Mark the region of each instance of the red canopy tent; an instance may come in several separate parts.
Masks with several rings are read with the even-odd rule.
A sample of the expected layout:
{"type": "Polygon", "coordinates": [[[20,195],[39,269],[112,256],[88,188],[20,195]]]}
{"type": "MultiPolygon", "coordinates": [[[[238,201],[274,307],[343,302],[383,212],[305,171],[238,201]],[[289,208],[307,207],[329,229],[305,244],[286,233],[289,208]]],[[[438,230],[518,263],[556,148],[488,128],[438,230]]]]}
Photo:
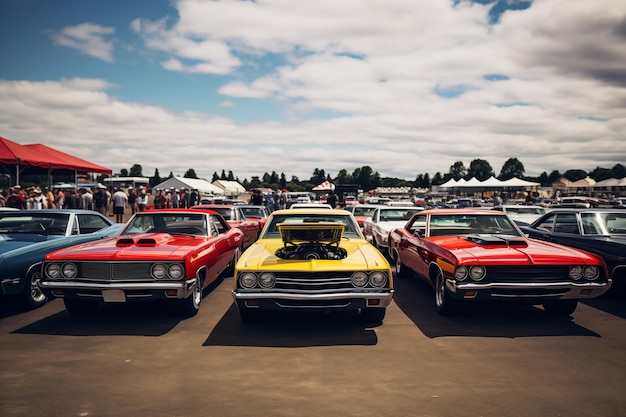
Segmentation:
{"type": "Polygon", "coordinates": [[[0,163],[4,166],[15,166],[16,176],[16,183],[19,183],[19,178],[20,170],[25,167],[47,168],[49,172],[52,170],[68,170],[77,172],[112,174],[112,170],[107,168],[73,156],[42,144],[21,145],[0,136],[0,163]]]}

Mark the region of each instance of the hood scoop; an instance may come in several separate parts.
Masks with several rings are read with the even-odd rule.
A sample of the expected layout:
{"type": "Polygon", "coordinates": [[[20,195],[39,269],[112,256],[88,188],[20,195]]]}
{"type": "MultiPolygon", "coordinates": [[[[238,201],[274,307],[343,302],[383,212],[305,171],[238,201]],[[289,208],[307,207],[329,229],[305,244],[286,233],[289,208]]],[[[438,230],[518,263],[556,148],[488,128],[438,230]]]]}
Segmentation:
{"type": "Polygon", "coordinates": [[[115,245],[118,247],[139,246],[148,247],[152,247],[169,242],[173,238],[168,234],[150,235],[144,234],[139,236],[129,237],[131,236],[120,237],[115,245]]]}
{"type": "Polygon", "coordinates": [[[470,234],[465,237],[465,239],[476,244],[484,246],[501,246],[503,245],[521,247],[527,247],[528,245],[525,239],[517,236],[505,235],[481,234],[470,234]]]}

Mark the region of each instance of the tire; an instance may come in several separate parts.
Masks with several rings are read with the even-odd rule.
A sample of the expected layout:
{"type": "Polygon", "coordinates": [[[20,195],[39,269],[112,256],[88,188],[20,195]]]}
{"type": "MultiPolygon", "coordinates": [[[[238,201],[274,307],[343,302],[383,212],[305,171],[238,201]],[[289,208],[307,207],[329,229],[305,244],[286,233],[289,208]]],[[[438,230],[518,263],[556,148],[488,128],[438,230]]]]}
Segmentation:
{"type": "Polygon", "coordinates": [[[577,307],[578,301],[574,299],[568,300],[562,300],[550,303],[543,304],[544,309],[546,313],[552,316],[569,316],[575,311],[577,307]]]}
{"type": "Polygon", "coordinates": [[[386,314],[386,308],[363,308],[361,311],[361,317],[363,321],[378,324],[382,324],[386,314]]]}
{"type": "Polygon", "coordinates": [[[74,315],[91,314],[95,312],[98,306],[98,301],[70,298],[64,298],[64,303],[67,311],[74,315]]]}
{"type": "Polygon", "coordinates": [[[435,284],[435,305],[437,310],[440,315],[446,316],[450,316],[454,315],[458,312],[459,306],[459,302],[453,299],[446,288],[444,276],[442,271],[438,269],[435,284]]]}
{"type": "Polygon", "coordinates": [[[185,299],[176,300],[179,313],[185,317],[193,317],[198,313],[202,299],[203,293],[202,284],[199,279],[191,295],[185,299]]]}
{"type": "Polygon", "coordinates": [[[395,268],[394,267],[395,276],[398,278],[406,278],[410,275],[409,272],[408,268],[401,262],[400,256],[397,252],[393,258],[395,262],[394,264],[395,268]]]}
{"type": "Polygon", "coordinates": [[[25,284],[24,292],[23,297],[24,304],[28,307],[32,309],[40,307],[47,302],[47,296],[43,292],[39,286],[39,283],[41,279],[41,273],[39,269],[33,267],[28,274],[25,284]]]}

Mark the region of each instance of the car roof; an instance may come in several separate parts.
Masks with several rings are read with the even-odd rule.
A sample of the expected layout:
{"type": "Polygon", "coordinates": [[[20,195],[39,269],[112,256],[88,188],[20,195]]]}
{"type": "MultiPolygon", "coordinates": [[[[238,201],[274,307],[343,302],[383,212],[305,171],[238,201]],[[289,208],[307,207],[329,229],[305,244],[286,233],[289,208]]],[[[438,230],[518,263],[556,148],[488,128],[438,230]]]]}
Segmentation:
{"type": "Polygon", "coordinates": [[[301,208],[296,210],[288,209],[283,209],[272,212],[272,215],[289,215],[300,216],[303,214],[318,214],[325,215],[332,214],[346,216],[352,216],[352,214],[346,210],[342,209],[315,208],[301,208]]]}
{"type": "Polygon", "coordinates": [[[484,209],[462,208],[446,208],[442,209],[428,209],[421,212],[422,213],[431,214],[474,214],[497,215],[505,215],[504,213],[496,210],[488,209],[482,208],[484,209]]]}

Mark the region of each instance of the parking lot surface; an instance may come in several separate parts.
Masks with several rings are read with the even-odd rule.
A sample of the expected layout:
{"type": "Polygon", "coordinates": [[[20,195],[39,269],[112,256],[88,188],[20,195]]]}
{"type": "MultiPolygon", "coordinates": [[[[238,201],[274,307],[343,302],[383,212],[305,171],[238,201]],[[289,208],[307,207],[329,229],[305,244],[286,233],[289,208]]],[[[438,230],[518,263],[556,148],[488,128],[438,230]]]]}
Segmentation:
{"type": "Polygon", "coordinates": [[[350,314],[275,315],[260,323],[242,325],[230,294],[231,283],[228,278],[207,292],[198,315],[182,321],[163,303],[103,306],[94,316],[72,317],[57,299],[36,310],[24,311],[10,303],[0,307],[0,415],[5,416],[238,416],[498,416],[586,416],[617,417],[626,415],[626,301],[603,298],[581,304],[571,318],[548,317],[540,307],[480,306],[468,309],[460,317],[446,318],[435,313],[432,290],[414,279],[397,280],[397,292],[383,325],[371,328],[350,314]]]}

